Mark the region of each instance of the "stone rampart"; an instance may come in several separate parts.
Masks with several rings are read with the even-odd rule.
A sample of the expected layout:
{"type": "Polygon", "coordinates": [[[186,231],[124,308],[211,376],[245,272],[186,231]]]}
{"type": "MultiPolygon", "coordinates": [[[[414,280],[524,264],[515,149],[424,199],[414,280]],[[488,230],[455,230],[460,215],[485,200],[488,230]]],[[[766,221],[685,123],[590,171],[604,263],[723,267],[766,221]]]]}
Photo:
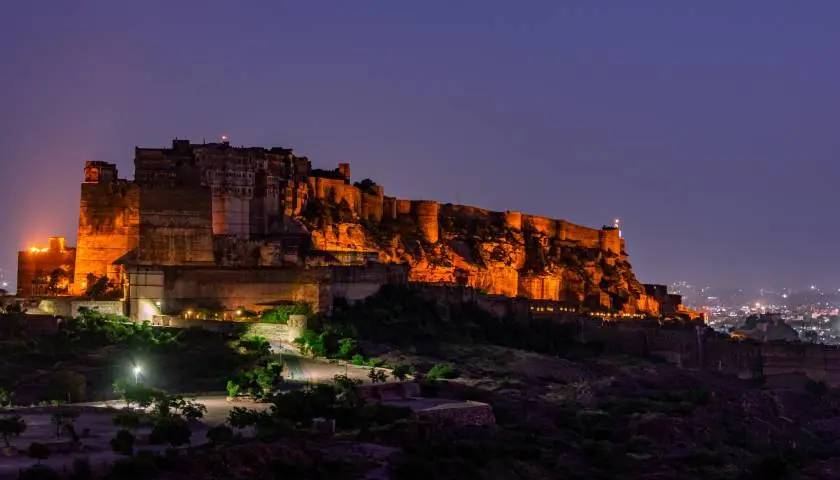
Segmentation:
{"type": "Polygon", "coordinates": [[[437,202],[431,201],[413,201],[411,205],[419,229],[421,234],[426,241],[430,243],[437,243],[439,239],[439,214],[440,206],[437,202]]]}

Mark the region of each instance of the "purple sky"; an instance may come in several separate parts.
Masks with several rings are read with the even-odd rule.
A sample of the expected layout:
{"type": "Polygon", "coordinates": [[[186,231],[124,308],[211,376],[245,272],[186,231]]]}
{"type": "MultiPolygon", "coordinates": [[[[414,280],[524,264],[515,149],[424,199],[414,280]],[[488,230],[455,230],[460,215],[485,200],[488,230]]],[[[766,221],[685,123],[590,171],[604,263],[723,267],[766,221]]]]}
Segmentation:
{"type": "Polygon", "coordinates": [[[13,281],[17,249],[57,233],[74,239],[84,159],[118,162],[122,175],[132,177],[133,146],[165,146],[176,136],[199,142],[228,132],[234,144],[293,147],[320,168],[350,160],[355,178],[372,177],[391,195],[448,201],[548,215],[596,227],[620,216],[632,262],[641,281],[665,283],[678,280],[748,288],[816,285],[840,289],[837,246],[840,223],[836,223],[840,109],[839,2],[698,2],[696,7],[676,6],[688,2],[517,2],[484,0],[476,2],[227,2],[11,2],[3,7],[0,35],[0,266],[13,281]]]}

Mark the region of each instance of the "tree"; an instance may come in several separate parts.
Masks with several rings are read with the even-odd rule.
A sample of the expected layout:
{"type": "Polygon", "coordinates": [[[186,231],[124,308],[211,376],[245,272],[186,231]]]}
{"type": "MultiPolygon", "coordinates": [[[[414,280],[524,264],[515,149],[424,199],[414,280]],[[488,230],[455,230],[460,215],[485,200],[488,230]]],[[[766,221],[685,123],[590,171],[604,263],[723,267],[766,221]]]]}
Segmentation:
{"type": "Polygon", "coordinates": [[[49,293],[55,294],[67,291],[69,279],[68,274],[63,268],[57,268],[52,270],[49,276],[47,289],[49,293]]]}
{"type": "Polygon", "coordinates": [[[7,416],[0,418],[0,434],[3,437],[6,447],[10,447],[10,437],[16,437],[23,433],[26,429],[26,422],[18,415],[14,415],[12,416],[7,416]]]}
{"type": "Polygon", "coordinates": [[[87,287],[84,295],[91,299],[96,299],[104,297],[113,286],[107,276],[98,277],[92,273],[88,273],[86,278],[87,282],[87,287]]]}
{"type": "Polygon", "coordinates": [[[37,442],[32,442],[28,448],[27,452],[28,456],[37,460],[39,465],[42,460],[43,460],[49,457],[51,452],[47,446],[37,442]]]}
{"type": "Polygon", "coordinates": [[[387,381],[387,374],[382,370],[375,368],[371,368],[369,372],[368,371],[368,376],[372,383],[383,383],[387,381]]]}
{"type": "Polygon", "coordinates": [[[70,411],[60,411],[52,414],[51,418],[51,422],[55,427],[56,437],[60,437],[63,431],[68,430],[72,430],[76,419],[79,415],[78,412],[70,411]]]}
{"type": "Polygon", "coordinates": [[[14,393],[1,388],[0,389],[0,408],[6,408],[12,406],[12,400],[14,393]]]}
{"type": "Polygon", "coordinates": [[[169,416],[158,419],[153,428],[149,438],[150,443],[155,444],[159,444],[166,443],[174,447],[189,443],[191,435],[191,431],[185,420],[178,416],[169,416]]]}
{"type": "Polygon", "coordinates": [[[114,382],[113,387],[114,392],[118,394],[125,402],[127,407],[134,403],[140,408],[148,408],[158,398],[165,395],[162,391],[125,379],[121,379],[114,382]]]}
{"type": "Polygon", "coordinates": [[[452,379],[458,377],[458,373],[454,367],[451,363],[441,363],[433,366],[427,373],[426,377],[431,380],[446,379],[452,379]]]}
{"type": "Polygon", "coordinates": [[[111,439],[110,442],[111,447],[114,452],[124,455],[132,455],[135,438],[133,434],[127,430],[121,428],[116,434],[115,438],[111,439]]]}
{"type": "Polygon", "coordinates": [[[395,365],[392,371],[392,376],[397,380],[401,381],[405,380],[408,376],[412,374],[413,368],[409,365],[403,364],[395,365]]]}
{"type": "Polygon", "coordinates": [[[357,347],[357,343],[356,339],[348,337],[340,339],[338,345],[338,351],[335,357],[342,359],[349,359],[356,353],[357,347]]]}

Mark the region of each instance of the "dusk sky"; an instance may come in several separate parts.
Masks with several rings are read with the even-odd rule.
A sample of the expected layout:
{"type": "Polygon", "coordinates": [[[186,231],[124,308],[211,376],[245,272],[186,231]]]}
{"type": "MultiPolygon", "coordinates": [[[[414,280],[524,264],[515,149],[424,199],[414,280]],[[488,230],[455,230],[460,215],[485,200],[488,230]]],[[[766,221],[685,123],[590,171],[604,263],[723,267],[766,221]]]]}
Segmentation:
{"type": "Polygon", "coordinates": [[[840,177],[840,28],[840,2],[768,2],[671,2],[517,2],[484,0],[479,2],[83,2],[10,2],[4,5],[0,33],[0,193],[0,265],[9,283],[14,281],[17,250],[61,234],[75,244],[82,165],[89,159],[116,162],[123,177],[133,178],[133,146],[167,146],[174,137],[213,141],[225,132],[236,145],[291,147],[323,169],[349,160],[355,180],[370,176],[395,197],[432,199],[546,215],[596,227],[621,217],[631,263],[642,282],[667,283],[680,280],[730,287],[839,287],[837,182],[840,177]]]}

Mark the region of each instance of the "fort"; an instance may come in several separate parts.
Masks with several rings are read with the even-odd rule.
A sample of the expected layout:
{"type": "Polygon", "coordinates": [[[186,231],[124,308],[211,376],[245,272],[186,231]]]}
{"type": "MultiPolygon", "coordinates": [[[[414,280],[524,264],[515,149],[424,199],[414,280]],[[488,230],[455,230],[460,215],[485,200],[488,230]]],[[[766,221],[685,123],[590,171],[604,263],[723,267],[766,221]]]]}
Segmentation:
{"type": "Polygon", "coordinates": [[[177,315],[195,309],[229,311],[241,308],[259,310],[285,302],[306,302],[317,311],[329,311],[335,298],[358,299],[375,292],[382,284],[407,282],[445,286],[466,286],[487,294],[550,303],[562,308],[629,316],[662,315],[697,317],[661,287],[642,285],[633,274],[619,229],[610,225],[596,230],[563,220],[511,211],[495,212],[475,207],[385,196],[385,189],[371,180],[352,183],[349,163],[341,163],[333,170],[313,169],[310,161],[287,148],[233,147],[228,142],[195,144],[176,138],[168,148],[136,148],[134,154],[135,180],[121,178],[115,164],[97,161],[86,162],[81,190],[77,249],[66,247],[63,240],[43,252],[20,252],[19,296],[57,294],[105,298],[125,301],[125,313],[135,320],[149,320],[158,315],[177,315]],[[62,272],[66,278],[60,288],[46,289],[52,272],[62,272]]]}

